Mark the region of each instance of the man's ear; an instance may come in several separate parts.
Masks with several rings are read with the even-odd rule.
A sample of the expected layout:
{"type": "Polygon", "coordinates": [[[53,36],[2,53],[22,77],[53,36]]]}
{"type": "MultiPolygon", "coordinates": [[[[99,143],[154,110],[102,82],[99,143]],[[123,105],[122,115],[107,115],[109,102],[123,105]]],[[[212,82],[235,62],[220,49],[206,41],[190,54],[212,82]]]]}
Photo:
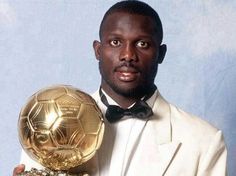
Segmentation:
{"type": "Polygon", "coordinates": [[[101,43],[99,41],[95,40],[94,39],[93,46],[95,55],[97,60],[98,60],[102,57],[100,57],[100,53],[101,43]]]}
{"type": "Polygon", "coordinates": [[[159,53],[158,60],[158,64],[161,64],[163,61],[164,60],[167,49],[167,46],[164,44],[163,44],[159,46],[159,53]]]}

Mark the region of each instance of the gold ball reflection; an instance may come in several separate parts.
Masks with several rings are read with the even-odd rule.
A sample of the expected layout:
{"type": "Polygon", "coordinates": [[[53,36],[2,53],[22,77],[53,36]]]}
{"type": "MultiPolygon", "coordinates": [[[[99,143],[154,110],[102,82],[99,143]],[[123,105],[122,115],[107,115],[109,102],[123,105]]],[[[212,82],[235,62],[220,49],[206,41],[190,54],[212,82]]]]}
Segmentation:
{"type": "Polygon", "coordinates": [[[23,148],[29,156],[40,163],[44,166],[53,170],[67,170],[82,164],[92,158],[99,147],[101,143],[104,131],[104,124],[102,114],[95,101],[87,94],[77,89],[70,86],[55,86],[53,87],[45,88],[32,95],[25,106],[21,110],[18,123],[19,138],[23,148]]]}

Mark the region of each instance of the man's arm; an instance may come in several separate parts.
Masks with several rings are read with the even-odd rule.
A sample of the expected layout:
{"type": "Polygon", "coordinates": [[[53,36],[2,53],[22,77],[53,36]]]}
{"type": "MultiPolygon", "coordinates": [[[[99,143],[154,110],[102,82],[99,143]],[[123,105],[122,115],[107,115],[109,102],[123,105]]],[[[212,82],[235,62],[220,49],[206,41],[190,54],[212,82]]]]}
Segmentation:
{"type": "Polygon", "coordinates": [[[44,167],[32,159],[26,154],[24,150],[22,150],[21,155],[20,163],[25,165],[25,169],[27,170],[31,170],[31,168],[41,169],[45,168],[44,167]]]}
{"type": "Polygon", "coordinates": [[[200,165],[199,168],[198,176],[226,176],[227,174],[227,150],[224,141],[223,136],[221,131],[218,131],[214,137],[207,151],[204,155],[200,165]]]}

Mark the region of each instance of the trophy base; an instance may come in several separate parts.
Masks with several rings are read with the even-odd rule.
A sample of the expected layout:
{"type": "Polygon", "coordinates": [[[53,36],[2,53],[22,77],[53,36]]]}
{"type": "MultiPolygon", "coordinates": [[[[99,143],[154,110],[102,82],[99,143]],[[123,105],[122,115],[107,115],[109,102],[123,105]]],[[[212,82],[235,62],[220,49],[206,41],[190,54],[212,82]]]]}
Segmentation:
{"type": "Polygon", "coordinates": [[[26,171],[17,175],[18,176],[88,176],[90,175],[86,173],[72,174],[69,173],[64,171],[53,171],[46,168],[47,169],[39,170],[35,168],[33,168],[29,171],[26,171]]]}

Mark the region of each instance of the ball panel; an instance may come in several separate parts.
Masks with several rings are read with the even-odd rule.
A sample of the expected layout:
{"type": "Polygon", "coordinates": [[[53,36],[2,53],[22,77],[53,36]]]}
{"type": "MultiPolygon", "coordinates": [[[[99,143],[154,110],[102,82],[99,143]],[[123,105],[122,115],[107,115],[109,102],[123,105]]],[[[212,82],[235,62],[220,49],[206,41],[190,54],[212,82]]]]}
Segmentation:
{"type": "Polygon", "coordinates": [[[104,134],[105,129],[105,125],[106,124],[102,123],[99,130],[97,134],[97,139],[96,150],[98,150],[101,145],[104,134]]]}
{"type": "Polygon", "coordinates": [[[30,140],[33,130],[34,129],[31,129],[29,124],[28,121],[28,116],[22,116],[22,117],[20,120],[19,118],[18,125],[19,123],[18,130],[20,142],[22,146],[25,146],[25,148],[29,148],[31,145],[30,140]]]}
{"type": "Polygon", "coordinates": [[[55,87],[50,87],[43,89],[36,93],[36,97],[38,101],[52,101],[61,96],[65,94],[66,94],[66,88],[65,90],[64,86],[58,86],[55,90],[55,87]]]}
{"type": "Polygon", "coordinates": [[[28,116],[29,112],[32,110],[32,106],[33,108],[36,103],[37,105],[37,100],[35,96],[33,94],[28,100],[27,106],[24,106],[21,110],[20,114],[23,116],[28,116]]]}
{"type": "Polygon", "coordinates": [[[75,120],[78,115],[81,103],[81,102],[71,96],[66,94],[67,95],[64,95],[56,99],[55,98],[55,103],[56,103],[60,113],[60,117],[61,116],[64,118],[75,118],[75,120]]]}
{"type": "Polygon", "coordinates": [[[82,104],[79,112],[78,117],[84,130],[85,134],[97,134],[102,122],[101,121],[100,115],[96,110],[93,105],[82,104]]]}
{"type": "Polygon", "coordinates": [[[43,102],[38,102],[32,109],[29,114],[28,116],[29,122],[32,127],[35,131],[46,130],[50,130],[50,129],[58,118],[59,118],[58,110],[56,104],[51,102],[47,102],[41,103],[43,102]]]}
{"type": "Polygon", "coordinates": [[[89,157],[90,154],[93,153],[96,148],[97,142],[97,136],[92,134],[86,134],[86,135],[81,142],[80,147],[80,149],[84,157],[89,157]]]}
{"type": "Polygon", "coordinates": [[[79,123],[77,119],[70,119],[69,121],[64,119],[63,118],[58,126],[58,127],[52,129],[51,131],[55,141],[57,142],[58,146],[68,145],[73,147],[77,145],[81,137],[82,138],[84,135],[83,129],[82,127],[79,123]]]}
{"type": "Polygon", "coordinates": [[[50,131],[45,131],[43,132],[35,132],[32,138],[32,147],[35,151],[34,152],[37,157],[37,158],[41,158],[46,156],[49,153],[53,151],[57,148],[57,146],[55,142],[52,138],[52,134],[51,136],[50,131]]]}
{"type": "Polygon", "coordinates": [[[82,157],[80,154],[80,153],[79,149],[75,148],[76,149],[58,149],[48,154],[46,158],[39,158],[41,159],[40,161],[41,163],[49,168],[53,168],[53,170],[67,170],[73,167],[75,167],[81,164],[82,158],[82,157]]]}
{"type": "Polygon", "coordinates": [[[67,87],[66,90],[67,88],[68,95],[70,95],[78,100],[82,103],[87,104],[94,104],[93,100],[94,101],[92,97],[84,92],[78,89],[71,87],[67,87]]]}

